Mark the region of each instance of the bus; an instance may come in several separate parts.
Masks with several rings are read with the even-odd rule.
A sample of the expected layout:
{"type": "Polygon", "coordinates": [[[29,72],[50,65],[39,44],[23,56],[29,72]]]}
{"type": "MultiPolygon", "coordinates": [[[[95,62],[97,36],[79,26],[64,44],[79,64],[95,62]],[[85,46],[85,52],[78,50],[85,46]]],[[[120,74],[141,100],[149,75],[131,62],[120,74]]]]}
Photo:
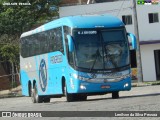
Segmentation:
{"type": "Polygon", "coordinates": [[[115,16],[107,15],[82,15],[80,16],[71,16],[58,19],[45,24],[33,30],[23,33],[20,38],[20,44],[21,48],[20,55],[20,71],[22,90],[22,94],[25,96],[30,96],[33,103],[43,103],[50,102],[50,98],[53,98],[66,96],[66,101],[70,102],[80,100],[81,101],[87,100],[87,96],[94,95],[100,95],[104,94],[111,93],[113,99],[119,98],[119,91],[129,91],[131,88],[131,77],[130,54],[130,45],[132,46],[132,49],[136,49],[136,40],[135,36],[131,33],[127,33],[124,23],[115,16]],[[129,41],[131,38],[131,44],[129,41]]]}

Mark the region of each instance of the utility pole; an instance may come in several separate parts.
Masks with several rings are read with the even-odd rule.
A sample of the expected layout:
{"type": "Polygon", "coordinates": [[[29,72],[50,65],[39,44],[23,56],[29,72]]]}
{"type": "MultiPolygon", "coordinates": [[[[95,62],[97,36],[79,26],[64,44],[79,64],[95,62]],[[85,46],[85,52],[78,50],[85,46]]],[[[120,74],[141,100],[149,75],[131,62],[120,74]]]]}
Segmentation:
{"type": "Polygon", "coordinates": [[[137,39],[137,48],[136,52],[137,66],[137,71],[138,83],[143,81],[142,67],[141,60],[140,45],[139,33],[138,24],[137,13],[136,4],[136,0],[133,0],[133,10],[134,24],[134,29],[135,35],[137,39]]]}

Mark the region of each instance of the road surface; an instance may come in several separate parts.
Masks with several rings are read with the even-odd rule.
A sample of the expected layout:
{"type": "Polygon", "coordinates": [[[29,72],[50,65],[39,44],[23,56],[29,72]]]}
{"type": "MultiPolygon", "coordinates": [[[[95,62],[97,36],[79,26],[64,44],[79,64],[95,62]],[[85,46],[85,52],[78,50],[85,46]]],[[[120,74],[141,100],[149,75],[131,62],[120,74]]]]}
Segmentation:
{"type": "MultiPolygon", "coordinates": [[[[155,86],[135,87],[130,91],[128,91],[120,92],[120,98],[118,99],[112,99],[110,94],[103,95],[99,96],[89,96],[87,100],[87,101],[67,102],[66,103],[65,97],[61,98],[52,98],[50,103],[39,103],[33,104],[31,101],[30,97],[5,98],[1,99],[0,100],[0,111],[160,111],[160,86],[155,86]]],[[[93,120],[96,119],[98,120],[101,119],[105,119],[101,117],[101,118],[94,117],[92,118],[85,118],[93,120]]],[[[125,119],[128,120],[128,118],[119,118],[123,120],[125,119]]],[[[75,119],[73,118],[66,118],[69,120],[75,119]]],[[[156,120],[158,119],[160,120],[160,118],[151,118],[156,120]]],[[[85,119],[82,117],[78,118],[76,119],[85,119]]],[[[109,119],[117,119],[113,117],[112,117],[109,119]]],[[[138,118],[134,117],[136,118],[131,118],[136,120],[138,118]]],[[[143,117],[139,119],[147,119],[143,117]]],[[[56,118],[60,120],[63,118],[56,118]]],[[[50,119],[54,119],[52,118],[47,118],[50,119]]]]}

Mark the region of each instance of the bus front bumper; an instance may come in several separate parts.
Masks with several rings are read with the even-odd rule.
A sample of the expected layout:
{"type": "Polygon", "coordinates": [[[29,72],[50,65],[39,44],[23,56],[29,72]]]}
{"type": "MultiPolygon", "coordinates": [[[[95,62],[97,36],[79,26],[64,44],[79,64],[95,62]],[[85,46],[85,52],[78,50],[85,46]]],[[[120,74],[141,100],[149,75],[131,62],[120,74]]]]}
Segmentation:
{"type": "Polygon", "coordinates": [[[70,93],[87,93],[85,94],[89,93],[87,94],[92,93],[108,93],[116,91],[129,91],[131,88],[131,78],[129,77],[127,78],[126,78],[117,82],[111,82],[95,83],[89,82],[78,80],[77,84],[75,85],[77,86],[75,86],[70,89],[70,93]]]}

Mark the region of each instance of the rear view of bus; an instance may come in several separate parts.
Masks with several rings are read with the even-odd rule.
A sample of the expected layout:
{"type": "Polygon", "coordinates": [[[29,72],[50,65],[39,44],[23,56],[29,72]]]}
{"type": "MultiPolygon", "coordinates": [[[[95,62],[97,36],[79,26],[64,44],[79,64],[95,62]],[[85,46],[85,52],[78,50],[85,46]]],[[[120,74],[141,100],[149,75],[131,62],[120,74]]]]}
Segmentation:
{"type": "MultiPolygon", "coordinates": [[[[37,34],[49,31],[60,28],[61,32],[60,33],[62,37],[61,40],[62,46],[64,51],[58,50],[49,51],[42,54],[36,54],[29,57],[23,58],[21,55],[21,69],[22,93],[27,96],[31,96],[34,103],[45,102],[49,102],[51,97],[59,97],[66,96],[67,101],[69,102],[77,100],[86,100],[88,95],[97,95],[101,94],[112,93],[112,98],[119,98],[119,91],[131,90],[131,79],[130,74],[131,70],[130,65],[130,56],[129,52],[130,48],[128,39],[128,35],[132,40],[132,45],[133,49],[136,49],[136,40],[133,34],[127,33],[124,24],[118,18],[108,15],[102,15],[100,16],[75,16],[62,18],[58,20],[43,25],[44,28],[43,31],[35,32],[31,32],[30,36],[33,34],[37,34]],[[35,68],[25,70],[24,66],[26,61],[31,60],[28,62],[33,63],[35,68]]],[[[53,37],[53,43],[51,38],[48,46],[54,44],[54,40],[59,38],[53,37]]],[[[47,42],[47,36],[43,40],[47,42]]],[[[24,35],[20,38],[23,40],[24,35]]],[[[41,38],[36,37],[37,40],[41,38]]],[[[51,32],[50,34],[55,34],[51,32]]]]}

